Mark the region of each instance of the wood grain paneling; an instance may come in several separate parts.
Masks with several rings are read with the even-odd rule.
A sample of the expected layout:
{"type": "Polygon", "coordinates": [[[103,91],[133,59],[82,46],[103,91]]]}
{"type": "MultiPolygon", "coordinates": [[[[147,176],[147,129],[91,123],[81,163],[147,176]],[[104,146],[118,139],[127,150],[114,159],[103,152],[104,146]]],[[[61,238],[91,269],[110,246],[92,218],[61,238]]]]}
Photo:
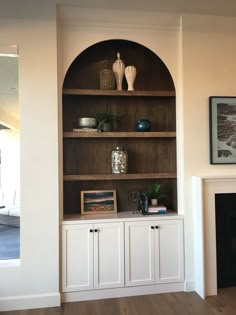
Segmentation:
{"type": "MultiPolygon", "coordinates": [[[[172,78],[167,67],[159,57],[150,50],[139,44],[131,41],[123,40],[108,40],[96,44],[83,51],[72,63],[66,75],[63,88],[66,89],[99,89],[99,73],[103,68],[111,69],[113,64],[117,58],[117,52],[120,52],[120,55],[125,65],[134,65],[137,69],[137,74],[134,85],[135,90],[156,90],[163,91],[161,90],[173,91],[175,90],[172,78]]],[[[127,91],[127,85],[126,80],[123,80],[123,89],[127,91]]]]}
{"type": "Polygon", "coordinates": [[[171,179],[158,179],[126,180],[118,180],[120,181],[109,180],[101,181],[103,180],[95,181],[94,180],[88,181],[64,181],[64,210],[65,214],[80,214],[80,194],[81,190],[116,190],[117,194],[117,203],[118,211],[130,211],[137,210],[138,206],[138,203],[134,203],[129,200],[129,193],[132,191],[145,192],[150,184],[153,182],[161,183],[162,189],[166,196],[160,201],[167,206],[169,210],[177,211],[177,206],[176,202],[177,198],[176,183],[176,179],[175,178],[171,179]]]}
{"type": "Polygon", "coordinates": [[[91,46],[79,55],[71,65],[66,75],[63,86],[63,158],[64,180],[64,210],[65,214],[74,213],[80,213],[80,190],[98,190],[113,189],[117,190],[118,211],[127,211],[138,206],[128,200],[129,191],[134,190],[145,192],[149,183],[160,182],[166,195],[165,204],[170,208],[177,212],[177,185],[176,162],[176,111],[175,90],[172,78],[167,68],[160,58],[147,48],[134,42],[123,40],[108,40],[91,46]],[[134,86],[135,91],[127,91],[127,85],[124,77],[123,84],[123,91],[110,90],[99,90],[99,72],[105,68],[111,69],[119,50],[125,65],[134,64],[137,69],[137,75],[134,86]],[[78,127],[78,117],[94,117],[98,114],[104,112],[122,113],[117,128],[111,132],[105,133],[99,133],[95,131],[77,133],[72,130],[78,127]],[[111,152],[117,146],[123,146],[128,151],[128,173],[121,176],[111,175],[111,152]],[[148,119],[151,123],[151,131],[139,133],[135,131],[136,122],[141,119],[148,119]]]}
{"type": "Polygon", "coordinates": [[[154,98],[138,97],[115,97],[101,96],[97,97],[93,96],[75,96],[67,95],[63,97],[63,131],[71,131],[75,128],[78,128],[78,117],[96,117],[97,114],[105,112],[124,113],[120,118],[117,131],[135,131],[136,121],[142,119],[149,119],[151,123],[151,131],[176,131],[176,122],[175,118],[176,114],[175,103],[175,98],[172,97],[168,98],[152,97],[154,98]]]}
{"type": "Polygon", "coordinates": [[[144,138],[126,139],[110,139],[104,138],[100,139],[66,139],[64,142],[64,175],[75,174],[111,174],[111,153],[117,146],[121,146],[128,151],[128,173],[163,173],[168,172],[172,173],[176,171],[176,140],[171,138],[157,140],[152,138],[148,139],[144,138]]]}

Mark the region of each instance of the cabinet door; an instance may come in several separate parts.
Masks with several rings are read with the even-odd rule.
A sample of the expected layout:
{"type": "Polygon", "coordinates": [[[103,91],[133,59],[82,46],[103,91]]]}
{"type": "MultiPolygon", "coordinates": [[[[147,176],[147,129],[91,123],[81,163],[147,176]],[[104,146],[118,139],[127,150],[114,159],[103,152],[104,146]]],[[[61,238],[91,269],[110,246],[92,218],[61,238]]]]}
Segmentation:
{"type": "Polygon", "coordinates": [[[122,287],[124,286],[124,227],[123,223],[99,223],[94,225],[94,288],[97,289],[109,288],[122,287]]]}
{"type": "Polygon", "coordinates": [[[165,221],[161,221],[155,222],[155,226],[158,226],[158,229],[155,229],[155,268],[156,282],[162,283],[166,283],[183,281],[184,277],[184,272],[183,249],[183,220],[167,220],[165,221]]]}
{"type": "Polygon", "coordinates": [[[84,290],[89,290],[93,288],[93,233],[89,231],[93,229],[93,224],[70,225],[63,226],[62,253],[63,257],[62,276],[62,288],[63,292],[77,291],[84,290]]]}
{"type": "Polygon", "coordinates": [[[142,222],[125,222],[125,252],[126,282],[126,286],[144,285],[149,284],[153,284],[155,280],[154,277],[154,241],[155,229],[153,229],[153,221],[148,221],[142,222]]]}

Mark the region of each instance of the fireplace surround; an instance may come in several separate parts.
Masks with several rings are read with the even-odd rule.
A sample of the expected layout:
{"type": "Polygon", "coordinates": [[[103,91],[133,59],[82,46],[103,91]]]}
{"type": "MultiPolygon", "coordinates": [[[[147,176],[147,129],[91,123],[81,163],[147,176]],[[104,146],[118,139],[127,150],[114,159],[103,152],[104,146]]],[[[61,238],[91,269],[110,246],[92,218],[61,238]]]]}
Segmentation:
{"type": "Polygon", "coordinates": [[[218,194],[232,194],[236,193],[236,176],[194,176],[192,179],[192,192],[194,224],[194,240],[195,284],[196,291],[200,296],[204,298],[207,296],[217,294],[217,263],[216,240],[216,217],[215,213],[216,205],[216,199],[218,194]]]}

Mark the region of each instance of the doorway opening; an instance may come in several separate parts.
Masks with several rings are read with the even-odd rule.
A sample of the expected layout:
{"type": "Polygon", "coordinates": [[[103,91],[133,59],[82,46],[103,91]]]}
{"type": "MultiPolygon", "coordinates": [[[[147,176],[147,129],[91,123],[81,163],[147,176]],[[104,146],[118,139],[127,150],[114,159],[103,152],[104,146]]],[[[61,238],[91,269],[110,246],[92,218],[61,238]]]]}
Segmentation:
{"type": "Polygon", "coordinates": [[[0,45],[0,262],[5,260],[18,259],[20,258],[20,142],[19,119],[19,114],[18,67],[19,58],[18,53],[18,47],[15,45],[0,45]]]}

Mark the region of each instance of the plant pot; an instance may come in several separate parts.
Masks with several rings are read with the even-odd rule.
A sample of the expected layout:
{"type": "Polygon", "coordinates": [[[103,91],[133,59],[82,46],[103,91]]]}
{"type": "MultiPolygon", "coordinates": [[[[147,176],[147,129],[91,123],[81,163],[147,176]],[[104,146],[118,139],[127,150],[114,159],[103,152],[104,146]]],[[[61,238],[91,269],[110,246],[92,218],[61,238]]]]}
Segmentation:
{"type": "Polygon", "coordinates": [[[112,130],[112,126],[110,122],[104,122],[102,126],[102,131],[108,132],[112,130]]]}
{"type": "Polygon", "coordinates": [[[156,206],[158,203],[158,199],[151,199],[151,205],[156,206]]]}

